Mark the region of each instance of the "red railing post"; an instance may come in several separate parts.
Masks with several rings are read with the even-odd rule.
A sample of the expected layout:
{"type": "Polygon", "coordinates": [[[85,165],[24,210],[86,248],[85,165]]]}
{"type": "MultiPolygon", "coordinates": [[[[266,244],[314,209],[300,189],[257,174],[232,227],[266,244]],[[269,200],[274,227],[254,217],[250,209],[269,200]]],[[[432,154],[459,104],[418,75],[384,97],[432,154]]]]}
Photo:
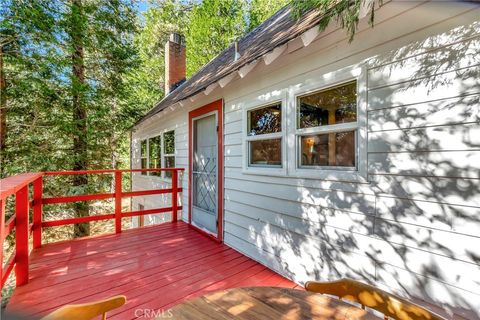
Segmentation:
{"type": "Polygon", "coordinates": [[[28,185],[23,187],[18,191],[16,193],[15,205],[16,211],[16,226],[15,224],[16,232],[16,255],[15,260],[16,264],[15,268],[16,280],[16,285],[20,286],[28,283],[29,273],[29,249],[28,245],[29,231],[29,214],[28,185]]]}
{"type": "Polygon", "coordinates": [[[121,213],[122,207],[122,172],[120,171],[115,171],[115,227],[116,233],[121,233],[122,229],[121,222],[122,224],[122,216],[121,218],[122,212],[121,213]]]}
{"type": "Polygon", "coordinates": [[[32,229],[33,235],[33,248],[40,248],[42,244],[42,228],[43,206],[42,200],[43,196],[43,179],[44,178],[40,177],[33,182],[33,231],[32,229]]]}
{"type": "Polygon", "coordinates": [[[172,202],[172,222],[177,222],[178,208],[178,171],[176,170],[172,170],[172,202]]]}

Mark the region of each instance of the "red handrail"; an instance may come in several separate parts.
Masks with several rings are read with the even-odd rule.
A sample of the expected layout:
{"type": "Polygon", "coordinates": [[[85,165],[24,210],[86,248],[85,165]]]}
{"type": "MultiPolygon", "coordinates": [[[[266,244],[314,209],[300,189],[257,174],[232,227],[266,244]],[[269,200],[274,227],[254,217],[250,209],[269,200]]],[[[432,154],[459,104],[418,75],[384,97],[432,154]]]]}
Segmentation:
{"type": "MultiPolygon", "coordinates": [[[[2,245],[6,237],[15,229],[15,250],[8,259],[6,264],[0,268],[2,289],[11,271],[15,269],[16,279],[16,286],[27,284],[29,275],[29,251],[28,243],[30,234],[33,234],[33,248],[39,248],[42,244],[42,228],[47,228],[94,221],[115,219],[115,233],[122,232],[121,222],[122,218],[172,212],[172,222],[176,222],[178,210],[183,209],[178,204],[178,193],[184,190],[178,187],[178,172],[185,170],[181,168],[161,168],[157,169],[95,170],[71,171],[56,171],[22,174],[0,180],[0,240],[2,245]],[[111,193],[70,196],[52,197],[47,198],[43,197],[43,177],[55,175],[72,175],[74,174],[114,174],[115,184],[115,192],[111,193]],[[43,221],[43,205],[103,199],[115,198],[115,209],[114,213],[49,221],[43,221]],[[123,192],[122,187],[122,174],[137,172],[160,172],[163,171],[172,171],[171,188],[123,192]],[[165,194],[172,194],[171,207],[167,207],[125,212],[121,211],[121,198],[148,195],[165,194]],[[5,204],[6,198],[15,194],[15,213],[5,222],[5,204]],[[33,185],[33,200],[29,200],[29,185],[33,185]],[[31,224],[29,220],[29,211],[30,207],[33,212],[31,224]]],[[[3,261],[3,250],[0,250],[0,261],[3,261]]]]}

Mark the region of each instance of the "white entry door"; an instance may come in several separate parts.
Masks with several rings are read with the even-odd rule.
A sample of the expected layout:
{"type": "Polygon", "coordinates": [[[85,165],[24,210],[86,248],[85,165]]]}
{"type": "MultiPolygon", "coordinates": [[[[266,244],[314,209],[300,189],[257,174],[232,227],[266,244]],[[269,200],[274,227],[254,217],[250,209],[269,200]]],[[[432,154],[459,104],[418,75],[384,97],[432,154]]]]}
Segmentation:
{"type": "Polygon", "coordinates": [[[217,204],[218,195],[217,191],[218,185],[218,157],[217,152],[218,148],[217,133],[217,113],[215,112],[193,120],[192,127],[193,134],[192,185],[192,223],[197,227],[209,233],[216,235],[218,230],[218,209],[217,204]]]}

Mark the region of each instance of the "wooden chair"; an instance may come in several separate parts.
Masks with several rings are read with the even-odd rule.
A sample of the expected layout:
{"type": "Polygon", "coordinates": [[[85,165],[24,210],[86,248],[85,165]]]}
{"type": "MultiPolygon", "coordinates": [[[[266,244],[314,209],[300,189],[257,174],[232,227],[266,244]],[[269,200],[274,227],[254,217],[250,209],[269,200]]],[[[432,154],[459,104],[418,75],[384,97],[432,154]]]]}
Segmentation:
{"type": "Polygon", "coordinates": [[[305,284],[306,291],[308,291],[336,296],[336,297],[361,304],[364,310],[365,306],[383,313],[386,319],[391,318],[399,320],[446,320],[446,319],[424,308],[395,295],[369,285],[350,279],[341,279],[341,280],[329,282],[320,282],[310,281],[305,284]]]}
{"type": "Polygon", "coordinates": [[[107,312],[120,307],[126,303],[126,297],[122,295],[118,295],[104,300],[96,301],[91,303],[67,305],[58,309],[40,320],[89,320],[102,315],[102,319],[105,320],[107,312]]]}

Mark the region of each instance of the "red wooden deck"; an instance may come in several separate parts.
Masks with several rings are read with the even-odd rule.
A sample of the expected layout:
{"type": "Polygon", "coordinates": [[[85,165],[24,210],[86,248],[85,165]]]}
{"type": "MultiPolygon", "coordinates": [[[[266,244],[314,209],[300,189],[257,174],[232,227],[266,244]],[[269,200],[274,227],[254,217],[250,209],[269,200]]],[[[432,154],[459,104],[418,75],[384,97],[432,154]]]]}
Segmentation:
{"type": "Polygon", "coordinates": [[[66,304],[88,302],[120,294],[127,296],[127,304],[109,314],[109,319],[151,318],[146,314],[155,314],[185,300],[216,290],[245,286],[273,286],[296,287],[295,284],[225,245],[216,242],[194,230],[183,222],[179,222],[125,231],[120,234],[95,237],[45,245],[33,251],[30,257],[30,281],[26,285],[17,287],[7,307],[7,312],[21,312],[30,318],[44,315],[66,304]]]}

